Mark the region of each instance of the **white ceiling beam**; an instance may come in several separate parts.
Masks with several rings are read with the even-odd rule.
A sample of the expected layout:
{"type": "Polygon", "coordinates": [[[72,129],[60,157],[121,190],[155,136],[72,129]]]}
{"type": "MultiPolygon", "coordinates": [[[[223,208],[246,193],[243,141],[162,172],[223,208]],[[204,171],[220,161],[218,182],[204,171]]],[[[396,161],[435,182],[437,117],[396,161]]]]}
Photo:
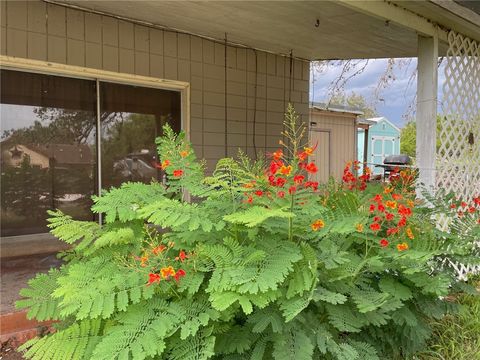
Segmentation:
{"type": "Polygon", "coordinates": [[[447,41],[447,31],[440,30],[439,27],[428,19],[417,14],[398,5],[382,0],[369,1],[361,0],[337,0],[338,3],[341,3],[347,7],[371,16],[385,20],[416,31],[419,35],[428,36],[438,36],[439,41],[447,41]]]}

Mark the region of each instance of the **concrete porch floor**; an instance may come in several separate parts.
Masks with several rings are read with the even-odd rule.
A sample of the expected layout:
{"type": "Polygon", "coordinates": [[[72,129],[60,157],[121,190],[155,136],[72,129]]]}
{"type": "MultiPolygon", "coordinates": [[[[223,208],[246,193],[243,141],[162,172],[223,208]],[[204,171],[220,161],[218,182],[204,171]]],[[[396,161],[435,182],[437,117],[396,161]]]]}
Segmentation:
{"type": "Polygon", "coordinates": [[[41,254],[35,255],[1,259],[0,318],[1,331],[0,338],[2,344],[8,341],[11,344],[16,345],[20,344],[37,335],[39,331],[43,331],[42,328],[49,325],[49,323],[40,323],[26,318],[26,311],[19,311],[15,309],[15,302],[20,299],[19,291],[27,286],[28,280],[34,277],[37,273],[41,272],[46,273],[51,267],[58,267],[62,264],[61,260],[57,259],[55,254],[41,254]]]}
{"type": "Polygon", "coordinates": [[[0,314],[10,313],[15,311],[15,301],[20,298],[19,291],[23,288],[27,286],[28,280],[32,278],[39,272],[48,272],[49,269],[53,267],[59,267],[62,262],[56,258],[56,254],[38,254],[40,255],[35,255],[1,259],[1,284],[0,295],[1,299],[0,308],[0,314]]]}

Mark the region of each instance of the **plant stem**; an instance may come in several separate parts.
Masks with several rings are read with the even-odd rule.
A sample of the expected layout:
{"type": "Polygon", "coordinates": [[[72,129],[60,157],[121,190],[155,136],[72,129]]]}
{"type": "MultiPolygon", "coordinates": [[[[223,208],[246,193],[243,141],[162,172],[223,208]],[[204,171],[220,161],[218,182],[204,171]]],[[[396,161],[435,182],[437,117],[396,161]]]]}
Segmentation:
{"type": "MultiPolygon", "coordinates": [[[[289,241],[292,241],[293,237],[293,217],[290,217],[289,220],[289,241]]],[[[291,195],[290,213],[293,213],[294,198],[294,194],[291,195]]]]}

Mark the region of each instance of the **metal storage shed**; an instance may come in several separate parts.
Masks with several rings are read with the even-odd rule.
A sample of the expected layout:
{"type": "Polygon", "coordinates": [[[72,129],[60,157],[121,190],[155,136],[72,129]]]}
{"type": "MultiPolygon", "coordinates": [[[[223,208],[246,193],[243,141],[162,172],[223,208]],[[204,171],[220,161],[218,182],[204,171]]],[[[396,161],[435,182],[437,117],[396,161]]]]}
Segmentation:
{"type": "Polygon", "coordinates": [[[364,129],[359,129],[358,134],[358,159],[364,159],[369,165],[371,167],[374,174],[382,174],[383,170],[379,167],[375,167],[374,164],[382,164],[386,156],[400,154],[400,129],[385,117],[378,117],[367,119],[371,124],[367,134],[364,129]],[[367,137],[367,145],[366,154],[364,147],[365,137],[367,137]]]}
{"type": "Polygon", "coordinates": [[[322,182],[326,182],[330,176],[338,180],[341,179],[344,167],[347,162],[355,160],[357,156],[356,144],[357,130],[357,117],[363,115],[361,109],[337,105],[331,106],[321,103],[313,103],[310,109],[310,120],[309,135],[311,144],[317,147],[314,161],[316,162],[319,169],[317,176],[318,181],[322,182]]]}

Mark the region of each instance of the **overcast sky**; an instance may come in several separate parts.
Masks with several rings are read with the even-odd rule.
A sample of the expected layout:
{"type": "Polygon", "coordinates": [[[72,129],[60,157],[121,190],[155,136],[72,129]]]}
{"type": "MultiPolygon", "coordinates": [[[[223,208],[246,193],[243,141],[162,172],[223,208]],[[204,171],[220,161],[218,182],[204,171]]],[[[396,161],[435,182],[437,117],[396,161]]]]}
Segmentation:
{"type": "MultiPolygon", "coordinates": [[[[415,57],[409,61],[401,61],[397,58],[397,63],[402,63],[404,66],[395,66],[394,74],[394,79],[388,87],[380,91],[379,100],[375,101],[375,90],[380,79],[387,67],[387,59],[370,60],[367,65],[364,72],[356,76],[348,82],[345,88],[347,95],[353,92],[363,95],[369,103],[374,103],[377,111],[380,116],[384,116],[400,127],[404,125],[408,118],[414,118],[416,86],[416,77],[412,78],[415,75],[417,63],[415,57]]],[[[341,68],[337,66],[329,66],[327,70],[321,73],[315,72],[313,84],[310,94],[311,99],[317,102],[325,102],[329,97],[329,89],[332,82],[338,77],[341,72],[341,68]]],[[[443,82],[443,66],[439,71],[439,79],[440,89],[443,82]]]]}

